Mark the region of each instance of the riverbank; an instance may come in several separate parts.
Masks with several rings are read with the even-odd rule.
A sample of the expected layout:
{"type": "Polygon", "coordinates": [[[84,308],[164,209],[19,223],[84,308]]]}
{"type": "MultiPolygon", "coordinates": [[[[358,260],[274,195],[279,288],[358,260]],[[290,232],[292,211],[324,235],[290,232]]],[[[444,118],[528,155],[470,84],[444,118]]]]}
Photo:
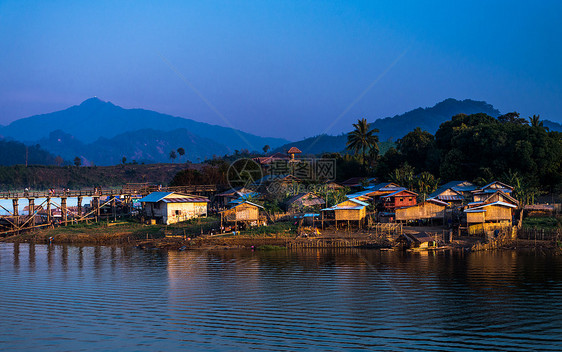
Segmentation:
{"type": "MultiPolygon", "coordinates": [[[[215,219],[209,218],[171,226],[157,225],[147,225],[134,221],[103,222],[88,224],[79,224],[33,231],[7,237],[0,238],[0,242],[48,244],[107,245],[135,246],[144,249],[180,250],[193,249],[233,249],[300,248],[382,248],[389,249],[397,246],[386,235],[375,235],[367,231],[352,233],[341,231],[325,232],[318,236],[297,236],[297,230],[290,224],[278,223],[267,227],[253,228],[247,231],[217,235],[205,235],[214,224],[215,219]]],[[[554,241],[541,241],[501,238],[486,243],[481,238],[467,236],[454,239],[452,243],[427,250],[441,250],[445,249],[469,251],[536,249],[547,252],[555,251],[562,253],[561,244],[554,241]]]]}

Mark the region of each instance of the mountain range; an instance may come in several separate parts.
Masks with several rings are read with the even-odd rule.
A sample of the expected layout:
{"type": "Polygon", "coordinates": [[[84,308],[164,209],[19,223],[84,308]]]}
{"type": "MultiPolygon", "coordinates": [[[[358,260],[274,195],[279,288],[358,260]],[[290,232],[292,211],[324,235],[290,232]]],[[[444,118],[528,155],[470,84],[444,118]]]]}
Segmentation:
{"type": "Polygon", "coordinates": [[[47,150],[68,160],[80,155],[86,164],[107,165],[119,163],[124,155],[129,161],[162,162],[170,161],[169,152],[181,147],[186,150],[186,158],[192,161],[203,160],[212,156],[232,153],[236,150],[247,149],[251,151],[260,151],[266,144],[273,148],[289,142],[285,139],[262,137],[231,128],[214,125],[142,109],[126,109],[96,98],[90,98],[79,105],[60,111],[20,119],[0,128],[0,135],[29,144],[39,144],[47,150]]]}
{"type": "MultiPolygon", "coordinates": [[[[377,134],[381,143],[380,147],[382,154],[395,141],[410,132],[417,127],[434,134],[442,123],[451,119],[452,116],[462,113],[467,114],[484,113],[497,118],[501,113],[491,105],[483,101],[477,101],[469,99],[459,100],[449,98],[431,107],[414,109],[403,114],[385,118],[378,119],[371,122],[370,126],[379,130],[377,134]]],[[[286,144],[274,150],[276,152],[282,152],[287,150],[294,146],[298,148],[305,154],[319,154],[325,152],[341,152],[345,150],[347,139],[347,134],[343,134],[335,136],[323,134],[321,135],[286,144]]],[[[544,126],[549,128],[552,131],[562,131],[562,125],[548,120],[543,120],[544,126]]]]}
{"type": "MultiPolygon", "coordinates": [[[[267,144],[275,151],[285,151],[294,145],[307,154],[320,154],[324,152],[344,152],[347,139],[346,133],[337,136],[321,135],[294,142],[279,138],[262,137],[230,128],[213,125],[142,109],[125,109],[97,98],[92,98],[62,111],[28,117],[15,121],[6,126],[0,126],[0,135],[5,141],[20,141],[33,148],[24,148],[10,143],[10,150],[24,150],[17,158],[7,155],[10,164],[29,157],[32,151],[34,164],[43,158],[45,163],[53,164],[56,156],[60,156],[69,162],[79,155],[84,165],[112,165],[120,163],[124,157],[129,161],[149,163],[170,161],[170,151],[184,148],[186,156],[177,156],[179,162],[191,161],[196,162],[213,157],[232,153],[236,150],[260,151],[267,144]]],[[[501,113],[491,105],[483,101],[446,99],[432,107],[415,109],[400,115],[374,120],[370,126],[380,130],[381,152],[385,151],[392,143],[417,127],[435,133],[441,123],[460,113],[470,114],[481,112],[496,117],[501,113]]],[[[544,126],[551,130],[562,131],[562,124],[543,119],[544,126]]],[[[0,150],[0,164],[7,164],[2,156],[8,149],[0,150]]]]}

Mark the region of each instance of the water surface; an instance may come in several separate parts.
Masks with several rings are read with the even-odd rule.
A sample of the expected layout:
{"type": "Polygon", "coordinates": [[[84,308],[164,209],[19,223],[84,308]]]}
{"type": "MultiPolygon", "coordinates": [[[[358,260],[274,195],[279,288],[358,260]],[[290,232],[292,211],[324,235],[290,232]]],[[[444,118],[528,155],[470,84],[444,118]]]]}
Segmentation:
{"type": "Polygon", "coordinates": [[[132,248],[0,244],[0,325],[0,349],[55,351],[100,350],[169,350],[173,349],[229,351],[252,350],[284,351],[305,350],[424,350],[428,351],[473,350],[498,350],[517,351],[562,349],[562,258],[517,252],[416,254],[365,250],[320,250],[263,252],[231,251],[147,252],[132,248]]]}

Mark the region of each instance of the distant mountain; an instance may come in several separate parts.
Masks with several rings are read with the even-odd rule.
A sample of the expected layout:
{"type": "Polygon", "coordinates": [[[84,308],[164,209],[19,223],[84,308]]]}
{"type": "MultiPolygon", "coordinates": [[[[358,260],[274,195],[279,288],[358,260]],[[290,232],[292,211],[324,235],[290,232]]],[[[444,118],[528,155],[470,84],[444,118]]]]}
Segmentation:
{"type": "Polygon", "coordinates": [[[144,129],[135,131],[126,132],[110,138],[101,138],[91,143],[85,144],[65,132],[58,130],[50,133],[49,137],[38,141],[42,146],[53,153],[71,161],[76,156],[82,157],[85,164],[108,165],[113,165],[121,163],[123,157],[127,157],[127,162],[137,161],[138,163],[145,162],[149,163],[160,162],[180,162],[184,163],[188,160],[195,162],[201,161],[216,155],[221,156],[230,152],[226,146],[211,139],[198,136],[185,129],[178,129],[170,131],[162,131],[150,129],[144,129]],[[184,148],[185,153],[184,157],[177,155],[175,161],[169,158],[169,152],[180,147],[184,148]]]}
{"type": "MultiPolygon", "coordinates": [[[[378,119],[371,123],[371,127],[379,129],[378,137],[381,142],[390,141],[395,141],[408,133],[418,126],[431,133],[435,133],[441,124],[449,119],[453,116],[460,113],[470,114],[477,113],[485,113],[496,118],[501,113],[491,105],[483,101],[476,101],[468,99],[460,101],[455,99],[449,98],[429,108],[418,108],[405,113],[401,115],[378,119]]],[[[275,151],[281,151],[288,150],[291,146],[296,146],[305,153],[318,154],[324,152],[340,152],[346,149],[347,134],[336,136],[324,135],[286,144],[276,149],[275,151]]]]}
{"type": "MultiPolygon", "coordinates": [[[[177,117],[143,109],[124,109],[109,102],[105,102],[97,98],[91,98],[78,105],[61,111],[28,117],[15,121],[0,129],[0,134],[21,141],[32,142],[48,137],[51,132],[59,130],[71,135],[83,143],[90,143],[95,141],[99,138],[112,138],[120,134],[138,130],[149,129],[163,131],[170,131],[180,129],[187,129],[191,134],[217,141],[232,151],[238,149],[261,150],[266,143],[272,147],[276,147],[289,141],[279,138],[265,138],[230,128],[199,122],[189,119],[177,117]]],[[[197,148],[205,149],[204,144],[197,148]]]]}
{"type": "Polygon", "coordinates": [[[543,122],[544,127],[546,127],[551,131],[553,131],[562,132],[562,124],[558,123],[548,120],[542,120],[543,122]]]}

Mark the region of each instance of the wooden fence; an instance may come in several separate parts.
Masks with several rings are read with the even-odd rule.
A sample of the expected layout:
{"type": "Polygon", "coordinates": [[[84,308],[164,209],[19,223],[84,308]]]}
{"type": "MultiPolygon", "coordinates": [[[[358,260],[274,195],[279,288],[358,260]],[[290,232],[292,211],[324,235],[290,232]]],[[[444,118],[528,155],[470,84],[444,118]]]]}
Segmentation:
{"type": "Polygon", "coordinates": [[[545,240],[549,241],[558,240],[562,240],[562,229],[547,229],[549,230],[541,229],[535,229],[523,228],[518,230],[518,234],[517,235],[518,239],[535,240],[545,240]]]}

